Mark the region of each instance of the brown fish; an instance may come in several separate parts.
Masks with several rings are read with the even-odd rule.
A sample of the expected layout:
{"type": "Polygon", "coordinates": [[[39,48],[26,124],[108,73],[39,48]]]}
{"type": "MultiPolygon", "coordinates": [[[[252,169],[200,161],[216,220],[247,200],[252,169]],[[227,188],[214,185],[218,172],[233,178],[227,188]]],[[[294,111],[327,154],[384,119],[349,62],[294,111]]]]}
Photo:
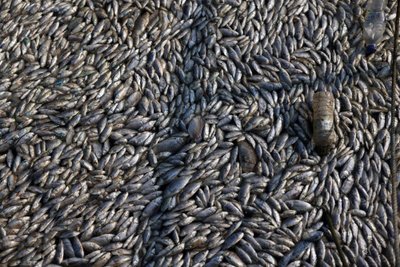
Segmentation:
{"type": "Polygon", "coordinates": [[[253,172],[257,162],[257,159],[255,151],[251,145],[247,142],[243,141],[238,144],[239,150],[239,161],[241,166],[244,173],[249,172],[253,172]]]}
{"type": "Polygon", "coordinates": [[[336,134],[334,130],[334,101],[333,94],[329,92],[315,92],[313,99],[313,141],[315,145],[316,152],[322,156],[327,154],[333,147],[336,140],[336,134]]]}

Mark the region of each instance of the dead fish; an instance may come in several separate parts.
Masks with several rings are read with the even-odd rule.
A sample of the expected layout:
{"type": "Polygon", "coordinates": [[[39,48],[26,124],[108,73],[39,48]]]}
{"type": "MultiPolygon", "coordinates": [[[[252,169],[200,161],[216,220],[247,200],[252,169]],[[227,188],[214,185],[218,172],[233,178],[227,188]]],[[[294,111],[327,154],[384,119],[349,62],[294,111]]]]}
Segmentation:
{"type": "Polygon", "coordinates": [[[204,121],[201,116],[195,116],[190,122],[188,128],[188,132],[192,139],[197,143],[201,141],[204,125],[204,121]]]}
{"type": "Polygon", "coordinates": [[[326,155],[333,147],[336,141],[336,135],[334,129],[334,101],[333,94],[329,92],[325,92],[321,91],[314,94],[313,101],[313,139],[317,153],[321,155],[326,155]]]}

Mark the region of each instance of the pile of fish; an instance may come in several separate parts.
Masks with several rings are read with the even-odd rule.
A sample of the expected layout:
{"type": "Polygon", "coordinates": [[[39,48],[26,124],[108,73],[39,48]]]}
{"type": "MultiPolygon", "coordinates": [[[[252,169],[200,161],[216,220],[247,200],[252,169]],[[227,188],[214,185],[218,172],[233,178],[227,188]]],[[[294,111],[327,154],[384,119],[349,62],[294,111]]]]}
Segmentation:
{"type": "Polygon", "coordinates": [[[390,195],[389,143],[390,63],[392,59],[395,1],[390,1],[386,10],[388,20],[386,30],[375,54],[366,59],[362,31],[365,0],[254,0],[67,0],[0,0],[0,266],[364,266],[390,266],[394,263],[392,213],[390,195]],[[329,87],[334,100],[333,128],[337,141],[326,156],[318,155],[313,145],[312,100],[315,92],[329,87]]]}

